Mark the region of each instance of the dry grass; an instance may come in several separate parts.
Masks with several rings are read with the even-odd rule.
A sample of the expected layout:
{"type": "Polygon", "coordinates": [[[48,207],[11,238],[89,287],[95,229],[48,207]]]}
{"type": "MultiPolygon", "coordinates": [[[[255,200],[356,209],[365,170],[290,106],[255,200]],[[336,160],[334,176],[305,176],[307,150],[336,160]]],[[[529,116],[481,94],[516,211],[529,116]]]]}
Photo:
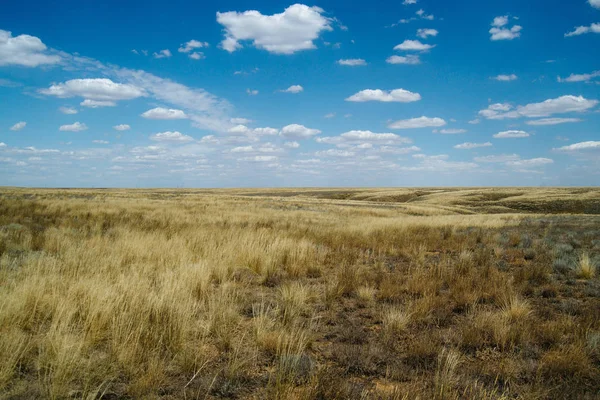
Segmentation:
{"type": "Polygon", "coordinates": [[[597,240],[600,227],[598,212],[599,191],[582,189],[417,189],[145,190],[32,190],[0,189],[0,398],[264,398],[268,399],[559,398],[593,398],[599,391],[600,284],[595,267],[600,251],[597,240]],[[586,215],[545,215],[566,212],[586,215]]]}

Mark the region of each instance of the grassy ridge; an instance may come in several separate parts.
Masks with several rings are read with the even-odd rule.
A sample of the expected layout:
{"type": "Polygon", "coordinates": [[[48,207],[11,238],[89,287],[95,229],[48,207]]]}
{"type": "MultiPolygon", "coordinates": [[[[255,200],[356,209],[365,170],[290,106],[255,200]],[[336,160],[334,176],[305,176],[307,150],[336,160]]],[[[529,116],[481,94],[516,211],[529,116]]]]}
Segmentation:
{"type": "Polygon", "coordinates": [[[316,399],[594,398],[600,392],[600,282],[596,269],[600,260],[600,217],[594,215],[600,191],[584,189],[476,189],[84,190],[7,189],[0,190],[0,396],[6,398],[224,398],[316,399]]]}

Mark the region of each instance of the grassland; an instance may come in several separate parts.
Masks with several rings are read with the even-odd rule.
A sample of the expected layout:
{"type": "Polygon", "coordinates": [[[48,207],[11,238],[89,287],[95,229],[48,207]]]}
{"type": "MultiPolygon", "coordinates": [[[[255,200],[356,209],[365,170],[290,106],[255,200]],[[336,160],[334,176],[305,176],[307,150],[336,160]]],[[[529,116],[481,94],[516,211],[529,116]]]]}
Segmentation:
{"type": "Polygon", "coordinates": [[[440,189],[82,190],[54,190],[0,188],[0,398],[15,399],[43,398],[294,399],[600,399],[600,189],[440,189]]]}

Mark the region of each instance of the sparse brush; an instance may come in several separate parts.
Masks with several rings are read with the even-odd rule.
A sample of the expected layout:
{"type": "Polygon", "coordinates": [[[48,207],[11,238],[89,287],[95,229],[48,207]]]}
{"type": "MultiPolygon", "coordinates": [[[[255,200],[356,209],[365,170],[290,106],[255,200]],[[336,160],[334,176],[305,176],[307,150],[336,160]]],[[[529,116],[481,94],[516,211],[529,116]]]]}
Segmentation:
{"type": "Polygon", "coordinates": [[[512,322],[518,322],[523,321],[531,315],[532,311],[531,305],[528,301],[523,299],[516,295],[513,295],[505,298],[501,307],[501,311],[505,318],[512,322]]]}
{"type": "Polygon", "coordinates": [[[310,293],[309,288],[299,283],[291,283],[280,287],[279,292],[281,303],[281,308],[282,320],[284,324],[293,324],[307,309],[308,305],[307,303],[310,297],[310,293]]]}
{"type": "Polygon", "coordinates": [[[436,394],[436,398],[443,399],[447,397],[456,384],[457,379],[456,376],[457,368],[461,362],[461,355],[458,350],[445,348],[439,353],[438,357],[437,366],[434,381],[436,394]]]}
{"type": "Polygon", "coordinates": [[[396,334],[404,332],[408,327],[411,321],[411,314],[405,310],[397,307],[391,307],[383,312],[383,324],[386,331],[392,334],[396,334]]]}
{"type": "Polygon", "coordinates": [[[368,304],[372,303],[375,299],[376,291],[376,289],[370,286],[362,286],[357,289],[357,298],[364,304],[368,304]]]}
{"type": "Polygon", "coordinates": [[[582,253],[579,258],[576,270],[577,277],[583,279],[593,279],[596,275],[596,266],[590,258],[588,253],[582,253]]]}

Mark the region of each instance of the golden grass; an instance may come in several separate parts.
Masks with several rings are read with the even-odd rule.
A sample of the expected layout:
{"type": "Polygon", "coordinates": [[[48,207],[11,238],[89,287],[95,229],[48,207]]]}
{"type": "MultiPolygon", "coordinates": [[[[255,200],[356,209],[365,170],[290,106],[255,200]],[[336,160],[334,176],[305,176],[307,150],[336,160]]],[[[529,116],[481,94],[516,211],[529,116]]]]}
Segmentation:
{"type": "Polygon", "coordinates": [[[547,386],[547,397],[583,398],[598,391],[598,345],[600,290],[594,263],[599,252],[595,239],[600,223],[596,216],[545,216],[538,214],[578,199],[578,207],[593,209],[599,192],[580,189],[374,189],[188,190],[31,190],[6,188],[0,191],[0,398],[296,398],[300,399],[485,398],[540,398],[547,386]],[[582,253],[577,270],[549,271],[555,243],[582,253]],[[501,354],[502,368],[484,356],[492,351],[501,354]],[[478,371],[497,371],[492,380],[478,371]],[[523,241],[524,232],[534,239],[523,241]]]}

